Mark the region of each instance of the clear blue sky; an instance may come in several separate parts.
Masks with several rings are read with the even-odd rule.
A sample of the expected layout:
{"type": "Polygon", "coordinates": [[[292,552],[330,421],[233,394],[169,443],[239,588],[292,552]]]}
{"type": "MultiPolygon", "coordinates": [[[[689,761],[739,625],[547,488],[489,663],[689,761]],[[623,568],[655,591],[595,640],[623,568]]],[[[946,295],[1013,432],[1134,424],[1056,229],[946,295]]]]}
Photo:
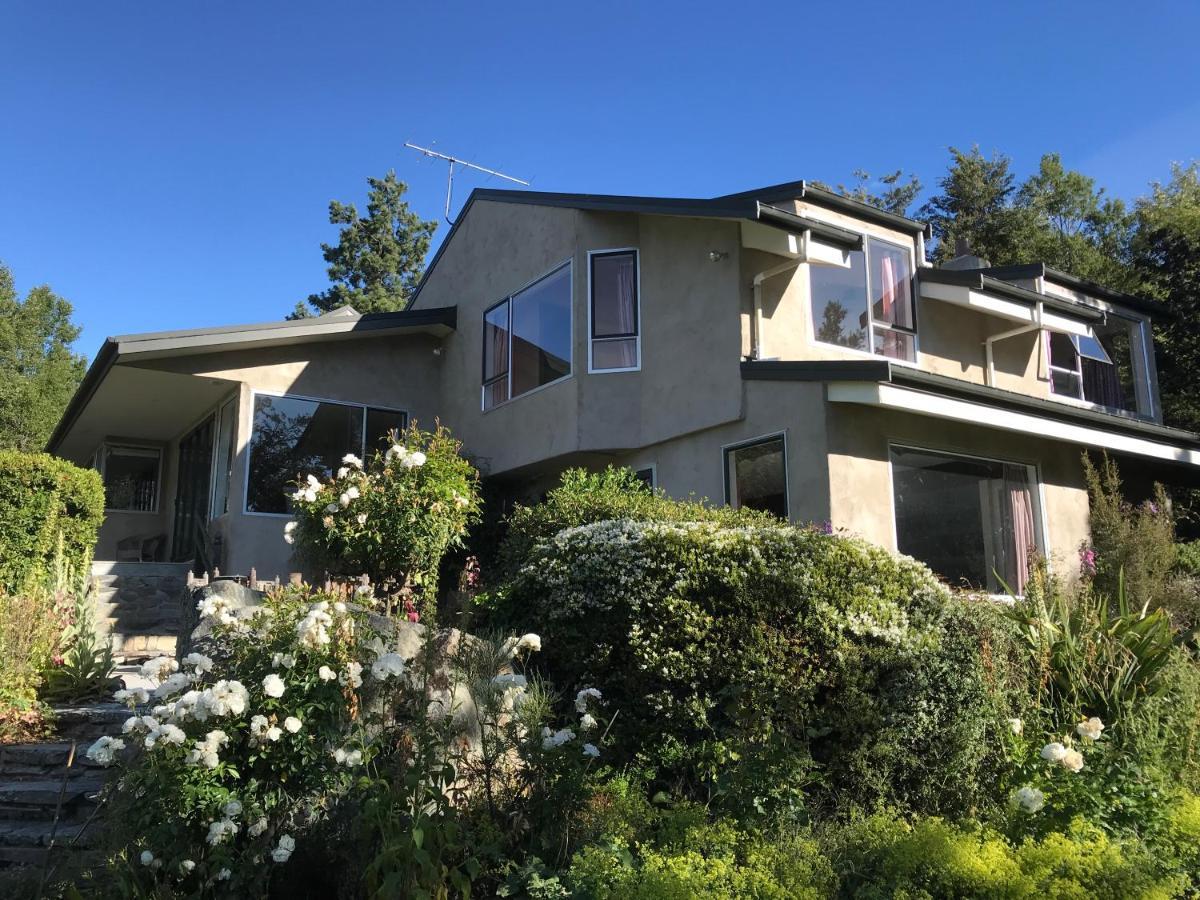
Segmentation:
{"type": "MultiPolygon", "coordinates": [[[[36,3],[8,0],[0,8],[0,248],[22,291],[44,281],[73,302],[84,333],[78,348],[91,356],[107,334],[280,318],[309,293],[327,285],[319,244],[335,237],[326,212],[331,198],[363,203],[366,177],[394,168],[409,183],[411,204],[426,218],[440,218],[446,171],[402,147],[410,139],[529,179],[540,190],[706,196],[792,179],[846,180],[854,168],[915,170],[929,188],[945,169],[948,145],[1004,151],[1023,175],[1049,150],[1127,199],[1169,174],[1169,162],[1200,156],[1200,3],[854,3],[505,3],[119,2],[36,3]]],[[[457,203],[475,186],[499,183],[462,175],[457,203]]]]}

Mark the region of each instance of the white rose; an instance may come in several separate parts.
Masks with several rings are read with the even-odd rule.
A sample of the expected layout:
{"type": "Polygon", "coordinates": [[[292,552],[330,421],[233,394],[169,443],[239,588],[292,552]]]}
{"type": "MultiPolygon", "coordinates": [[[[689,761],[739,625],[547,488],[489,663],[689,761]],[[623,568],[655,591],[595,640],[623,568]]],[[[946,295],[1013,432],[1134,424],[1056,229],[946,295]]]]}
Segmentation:
{"type": "Polygon", "coordinates": [[[1007,721],[1011,733],[1020,736],[1023,732],[1023,721],[1019,718],[1009,718],[1007,721]]]}
{"type": "Polygon", "coordinates": [[[1077,750],[1072,749],[1066,751],[1061,760],[1061,765],[1065,768],[1072,772],[1077,773],[1084,768],[1084,759],[1081,753],[1077,750]]]}
{"type": "Polygon", "coordinates": [[[1100,738],[1105,726],[1101,719],[1097,717],[1091,717],[1091,718],[1077,725],[1076,730],[1077,734],[1094,741],[1100,738]]]}
{"type": "Polygon", "coordinates": [[[281,697],[285,692],[286,686],[282,679],[276,674],[272,673],[263,679],[262,685],[265,693],[269,696],[275,698],[281,697]]]}
{"type": "Polygon", "coordinates": [[[1061,762],[1067,753],[1067,749],[1061,742],[1053,742],[1045,745],[1041,751],[1041,757],[1045,760],[1052,762],[1061,762]]]}
{"type": "Polygon", "coordinates": [[[1035,813],[1041,810],[1044,806],[1044,793],[1035,787],[1027,786],[1018,790],[1015,795],[1015,800],[1018,805],[1028,813],[1035,813]]]}
{"type": "Polygon", "coordinates": [[[302,723],[300,719],[294,716],[288,716],[284,722],[284,728],[290,733],[296,733],[302,728],[302,723]]]}

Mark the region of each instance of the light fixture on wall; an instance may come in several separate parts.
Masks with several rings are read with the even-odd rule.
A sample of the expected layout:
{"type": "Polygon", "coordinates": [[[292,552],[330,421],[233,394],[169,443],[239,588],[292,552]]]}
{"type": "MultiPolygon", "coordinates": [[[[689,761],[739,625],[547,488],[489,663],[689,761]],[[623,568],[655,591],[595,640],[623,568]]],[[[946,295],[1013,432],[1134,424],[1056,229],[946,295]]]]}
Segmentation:
{"type": "Polygon", "coordinates": [[[713,250],[708,253],[709,260],[715,263],[728,258],[729,252],[713,250]]]}

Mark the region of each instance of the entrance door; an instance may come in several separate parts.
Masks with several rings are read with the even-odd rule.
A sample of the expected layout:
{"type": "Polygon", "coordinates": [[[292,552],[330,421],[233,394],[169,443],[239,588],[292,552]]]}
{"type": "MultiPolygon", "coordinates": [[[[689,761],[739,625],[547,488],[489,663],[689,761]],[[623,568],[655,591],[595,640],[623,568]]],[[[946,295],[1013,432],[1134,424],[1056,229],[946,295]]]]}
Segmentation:
{"type": "Polygon", "coordinates": [[[175,498],[172,546],[172,561],[195,560],[199,570],[207,568],[208,549],[207,528],[209,513],[214,424],[214,417],[210,417],[180,441],[177,489],[175,498]]]}

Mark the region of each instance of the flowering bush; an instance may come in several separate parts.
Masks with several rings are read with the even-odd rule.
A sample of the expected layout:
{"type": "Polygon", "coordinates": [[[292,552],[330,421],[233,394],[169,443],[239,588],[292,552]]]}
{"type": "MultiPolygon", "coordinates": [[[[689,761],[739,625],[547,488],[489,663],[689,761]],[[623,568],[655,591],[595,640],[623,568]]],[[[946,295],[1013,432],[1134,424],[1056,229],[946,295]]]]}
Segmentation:
{"type": "Polygon", "coordinates": [[[427,619],[436,607],[438,566],[447,550],[460,544],[470,523],[479,516],[478,473],[460,454],[460,446],[440,424],[434,432],[421,431],[414,425],[394,435],[392,444],[364,461],[348,453],[337,471],[322,479],[310,473],[298,485],[292,497],[295,520],[285,525],[285,539],[295,544],[301,557],[313,568],[344,576],[368,575],[375,584],[395,588],[419,588],[424,594],[427,619]]]}

